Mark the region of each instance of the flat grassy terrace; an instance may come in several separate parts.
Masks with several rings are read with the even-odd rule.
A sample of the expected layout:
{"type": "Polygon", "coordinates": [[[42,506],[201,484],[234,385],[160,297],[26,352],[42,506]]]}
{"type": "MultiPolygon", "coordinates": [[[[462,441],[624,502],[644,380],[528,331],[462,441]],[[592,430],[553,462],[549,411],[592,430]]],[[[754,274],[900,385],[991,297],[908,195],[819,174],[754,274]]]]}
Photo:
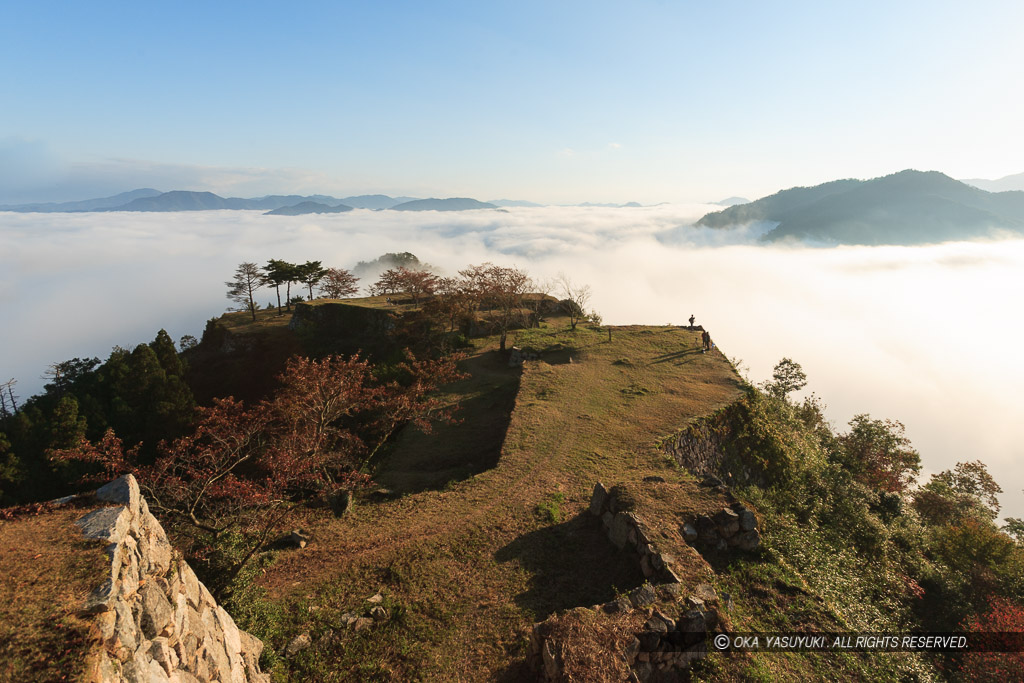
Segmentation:
{"type": "MultiPolygon", "coordinates": [[[[278,673],[296,680],[518,680],[524,647],[524,628],[558,610],[606,601],[643,581],[635,564],[611,545],[585,511],[594,482],[640,482],[646,475],[660,475],[672,486],[677,500],[700,510],[720,503],[703,499],[691,479],[654,446],[658,438],[739,398],[740,380],[720,352],[701,354],[699,332],[673,327],[617,327],[611,333],[582,327],[570,334],[555,320],[549,328],[521,332],[530,345],[557,349],[521,368],[508,368],[493,338],[479,340],[466,364],[473,377],[449,388],[449,400],[467,403],[464,425],[431,434],[404,434],[380,463],[378,478],[397,489],[419,491],[383,502],[362,502],[346,518],[336,519],[326,512],[312,512],[301,523],[313,533],[313,542],[305,550],[282,553],[260,582],[270,595],[249,627],[263,632],[279,652],[295,634],[310,633],[316,645],[277,666],[278,673]],[[392,618],[380,626],[358,632],[341,627],[341,613],[365,608],[365,598],[381,591],[392,618]]],[[[702,559],[693,557],[693,577],[706,575],[702,559]]]]}

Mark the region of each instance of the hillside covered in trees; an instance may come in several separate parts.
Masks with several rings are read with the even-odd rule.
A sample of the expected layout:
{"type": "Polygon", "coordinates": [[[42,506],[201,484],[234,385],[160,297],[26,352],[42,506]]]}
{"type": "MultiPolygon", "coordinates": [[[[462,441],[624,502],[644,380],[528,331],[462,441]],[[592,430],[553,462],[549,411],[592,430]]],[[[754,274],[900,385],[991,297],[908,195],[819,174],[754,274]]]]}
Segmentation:
{"type": "Polygon", "coordinates": [[[812,187],[791,188],[749,203],[738,204],[704,216],[696,223],[699,227],[722,228],[762,221],[779,223],[763,237],[769,241],[796,239],[828,244],[880,245],[885,244],[912,245],[990,237],[1001,232],[1024,233],[1024,192],[988,192],[955,180],[941,173],[906,170],[887,176],[866,181],[839,180],[812,187]]]}

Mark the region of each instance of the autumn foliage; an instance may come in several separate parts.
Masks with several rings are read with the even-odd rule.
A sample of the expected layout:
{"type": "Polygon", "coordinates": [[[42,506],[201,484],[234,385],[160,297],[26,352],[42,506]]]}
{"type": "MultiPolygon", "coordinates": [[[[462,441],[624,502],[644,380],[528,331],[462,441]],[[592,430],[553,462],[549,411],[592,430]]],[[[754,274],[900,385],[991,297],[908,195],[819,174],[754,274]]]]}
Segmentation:
{"type": "MultiPolygon", "coordinates": [[[[1005,598],[997,597],[991,601],[987,612],[970,618],[963,625],[964,631],[992,633],[994,639],[1007,641],[1005,646],[1007,650],[1018,649],[1024,634],[1024,607],[1005,598]]],[[[971,652],[964,657],[960,674],[964,680],[993,682],[1016,681],[1024,680],[1024,652],[1004,651],[1006,652],[971,652]]]]}
{"type": "Polygon", "coordinates": [[[152,508],[215,536],[227,530],[249,529],[263,536],[285,511],[302,499],[368,484],[369,478],[358,471],[397,428],[409,423],[428,430],[432,421],[452,419],[452,412],[432,393],[439,386],[463,376],[456,368],[457,356],[420,360],[408,354],[405,361],[391,368],[387,380],[380,379],[367,361],[359,357],[293,358],[279,378],[282,386],[271,398],[249,408],[232,398],[216,399],[211,406],[197,409],[196,429],[188,435],[160,445],[154,462],[139,462],[138,448],[126,449],[111,429],[95,444],[83,439],[76,447],[52,452],[55,458],[88,462],[95,466],[91,480],[105,480],[130,471],[137,477],[152,508]]]}

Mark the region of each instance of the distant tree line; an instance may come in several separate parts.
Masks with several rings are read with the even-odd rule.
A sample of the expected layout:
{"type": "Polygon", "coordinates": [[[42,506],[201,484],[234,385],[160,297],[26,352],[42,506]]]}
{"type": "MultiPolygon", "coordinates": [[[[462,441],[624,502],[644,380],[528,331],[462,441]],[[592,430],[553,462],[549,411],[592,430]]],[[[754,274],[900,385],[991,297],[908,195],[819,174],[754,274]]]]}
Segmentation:
{"type": "MultiPolygon", "coordinates": [[[[549,305],[548,290],[556,289],[563,298],[557,306],[569,319],[571,329],[575,330],[580,320],[600,318],[595,312],[586,310],[591,294],[591,288],[562,274],[553,281],[536,281],[522,269],[486,263],[468,266],[453,277],[439,276],[410,253],[386,254],[373,263],[391,263],[368,288],[370,296],[383,296],[391,304],[407,303],[421,308],[425,314],[440,321],[449,334],[461,328],[467,337],[475,326],[482,326],[499,334],[499,350],[506,351],[508,332],[517,327],[538,324],[543,306],[549,305]]],[[[256,291],[262,287],[273,286],[277,295],[278,314],[283,313],[280,288],[285,286],[285,311],[295,302],[290,293],[292,283],[305,284],[311,301],[316,286],[321,296],[332,298],[349,298],[359,292],[358,279],[349,270],[323,267],[320,260],[297,264],[271,259],[262,268],[251,262],[240,263],[232,280],[227,282],[228,298],[236,302],[256,320],[256,291]]],[[[361,262],[355,269],[366,269],[371,263],[361,262]]]]}
{"type": "Polygon", "coordinates": [[[252,262],[243,262],[236,268],[233,278],[225,283],[228,289],[227,298],[239,304],[240,308],[249,312],[255,322],[259,307],[256,301],[256,292],[265,287],[273,287],[277,298],[278,314],[282,314],[281,287],[285,288],[285,310],[290,311],[292,303],[303,300],[301,296],[293,298],[289,290],[293,284],[305,285],[310,300],[315,298],[314,287],[318,287],[321,295],[330,298],[346,298],[358,293],[358,280],[349,270],[337,268],[325,268],[320,261],[309,261],[299,265],[271,258],[263,268],[252,262]]]}

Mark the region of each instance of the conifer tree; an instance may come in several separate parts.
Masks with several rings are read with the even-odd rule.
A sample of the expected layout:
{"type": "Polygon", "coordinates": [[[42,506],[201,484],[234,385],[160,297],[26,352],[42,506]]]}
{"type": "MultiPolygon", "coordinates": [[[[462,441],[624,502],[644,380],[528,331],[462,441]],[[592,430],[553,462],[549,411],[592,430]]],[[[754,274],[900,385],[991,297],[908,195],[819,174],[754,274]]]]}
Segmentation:
{"type": "Polygon", "coordinates": [[[224,283],[228,287],[227,298],[238,303],[251,313],[254,322],[256,319],[256,305],[254,301],[254,293],[265,284],[265,279],[263,274],[255,263],[244,262],[237,267],[233,280],[224,283]]]}

